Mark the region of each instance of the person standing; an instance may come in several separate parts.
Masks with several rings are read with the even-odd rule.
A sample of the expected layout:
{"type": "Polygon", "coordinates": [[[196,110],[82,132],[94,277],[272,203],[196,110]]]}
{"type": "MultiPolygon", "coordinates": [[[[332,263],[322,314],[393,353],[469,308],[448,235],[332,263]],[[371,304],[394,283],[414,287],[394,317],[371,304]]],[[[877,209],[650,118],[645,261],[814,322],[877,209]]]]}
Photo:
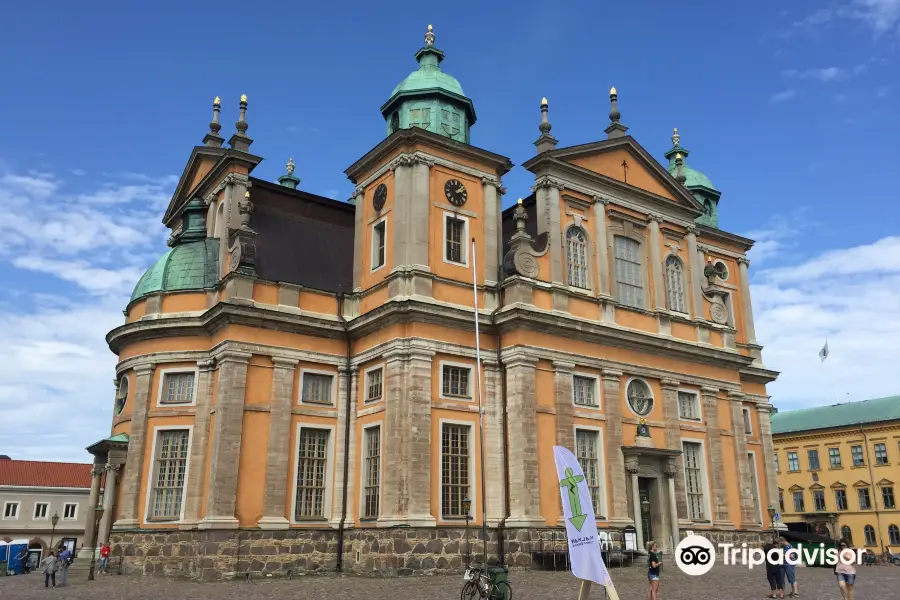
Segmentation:
{"type": "Polygon", "coordinates": [[[56,588],[56,573],[58,569],[58,560],[53,551],[51,550],[46,558],[41,562],[40,566],[45,576],[45,587],[49,587],[52,580],[52,587],[56,588]]]}
{"type": "Polygon", "coordinates": [[[648,600],[658,600],[658,593],[660,581],[660,569],[662,562],[662,555],[659,551],[658,544],[654,541],[649,541],[647,545],[648,553],[648,579],[649,583],[648,600]]]}
{"type": "Polygon", "coordinates": [[[62,547],[58,555],[60,579],[60,586],[66,586],[67,584],[68,571],[72,561],[72,554],[66,547],[62,547]]]}
{"type": "Polygon", "coordinates": [[[842,539],[838,545],[839,556],[834,569],[843,600],[854,600],[854,590],[856,575],[856,571],[854,563],[856,558],[856,553],[852,551],[849,544],[846,540],[842,539]],[[849,560],[847,564],[840,558],[844,554],[849,559],[852,552],[854,560],[849,560]]]}
{"type": "Polygon", "coordinates": [[[799,597],[798,589],[798,585],[796,580],[795,565],[789,563],[787,559],[788,552],[792,550],[792,547],[785,537],[780,537],[779,541],[784,557],[783,570],[787,585],[788,583],[792,587],[788,597],[799,597]]]}
{"type": "Polygon", "coordinates": [[[106,573],[107,568],[109,559],[110,551],[110,547],[108,542],[104,542],[101,547],[100,554],[100,572],[106,573]]]}
{"type": "Polygon", "coordinates": [[[763,551],[765,555],[766,565],[766,573],[771,593],[766,597],[784,599],[784,582],[783,559],[780,565],[775,554],[780,552],[780,548],[773,538],[763,545],[763,551]]]}

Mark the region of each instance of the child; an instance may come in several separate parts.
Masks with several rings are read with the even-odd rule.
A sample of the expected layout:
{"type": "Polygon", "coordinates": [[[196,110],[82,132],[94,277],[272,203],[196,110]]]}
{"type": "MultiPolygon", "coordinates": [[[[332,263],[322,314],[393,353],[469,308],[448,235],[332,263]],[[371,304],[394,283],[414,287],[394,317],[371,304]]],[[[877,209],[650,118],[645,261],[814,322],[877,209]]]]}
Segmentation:
{"type": "Polygon", "coordinates": [[[658,600],[658,592],[660,580],[660,568],[662,561],[662,555],[659,551],[658,544],[654,541],[647,542],[648,556],[648,579],[649,583],[648,600],[658,600]]]}

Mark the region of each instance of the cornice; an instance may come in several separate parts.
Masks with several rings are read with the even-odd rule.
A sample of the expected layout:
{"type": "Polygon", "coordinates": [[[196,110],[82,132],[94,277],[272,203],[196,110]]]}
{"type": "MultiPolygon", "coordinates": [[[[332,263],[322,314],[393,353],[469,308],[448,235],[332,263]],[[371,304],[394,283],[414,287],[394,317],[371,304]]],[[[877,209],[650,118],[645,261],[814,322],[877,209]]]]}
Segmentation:
{"type": "Polygon", "coordinates": [[[900,421],[888,421],[886,425],[866,426],[861,431],[859,426],[844,426],[840,427],[796,432],[777,433],[773,431],[772,435],[773,443],[784,445],[801,442],[805,440],[825,440],[839,438],[860,438],[862,431],[867,434],[876,433],[892,433],[900,435],[900,421]]]}

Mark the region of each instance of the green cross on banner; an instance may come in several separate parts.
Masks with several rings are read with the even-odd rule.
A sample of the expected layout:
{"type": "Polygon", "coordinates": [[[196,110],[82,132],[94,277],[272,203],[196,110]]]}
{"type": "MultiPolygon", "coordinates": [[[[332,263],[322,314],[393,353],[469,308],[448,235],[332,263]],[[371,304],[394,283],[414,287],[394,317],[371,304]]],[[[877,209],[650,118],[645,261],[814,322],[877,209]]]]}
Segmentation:
{"type": "Polygon", "coordinates": [[[571,515],[570,522],[580,531],[587,517],[581,510],[581,504],[578,489],[578,483],[584,482],[584,475],[578,475],[576,476],[571,468],[566,468],[565,472],[566,477],[560,480],[560,487],[567,487],[571,515]]]}

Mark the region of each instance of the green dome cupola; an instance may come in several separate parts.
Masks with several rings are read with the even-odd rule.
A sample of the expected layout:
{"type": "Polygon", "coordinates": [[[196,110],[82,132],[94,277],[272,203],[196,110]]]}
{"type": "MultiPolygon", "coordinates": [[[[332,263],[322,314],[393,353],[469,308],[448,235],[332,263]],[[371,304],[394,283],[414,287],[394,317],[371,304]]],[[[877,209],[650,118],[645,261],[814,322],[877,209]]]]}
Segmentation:
{"type": "Polygon", "coordinates": [[[718,228],[718,203],[722,193],[716,189],[708,177],[702,173],[686,165],[686,159],[689,154],[688,150],[680,145],[680,136],[676,127],[672,137],[673,147],[664,155],[669,161],[668,170],[673,176],[677,175],[678,167],[676,163],[676,157],[680,154],[683,159],[682,164],[682,174],[685,179],[684,184],[703,208],[703,214],[694,221],[699,224],[718,228]]]}
{"type": "Polygon", "coordinates": [[[418,127],[460,142],[469,143],[469,130],[476,120],[473,103],[464,93],[462,87],[455,78],[441,70],[440,64],[444,57],[443,52],[433,46],[435,37],[430,24],[425,37],[425,45],[414,55],[420,66],[395,87],[389,100],[380,109],[386,121],[388,137],[399,129],[418,127]]]}
{"type": "Polygon", "coordinates": [[[219,240],[206,236],[206,206],[202,200],[196,198],[188,202],[182,212],[182,229],[169,240],[171,248],[150,267],[139,280],[131,296],[130,303],[153,293],[192,290],[198,291],[214,287],[218,280],[218,266],[219,240]]]}

